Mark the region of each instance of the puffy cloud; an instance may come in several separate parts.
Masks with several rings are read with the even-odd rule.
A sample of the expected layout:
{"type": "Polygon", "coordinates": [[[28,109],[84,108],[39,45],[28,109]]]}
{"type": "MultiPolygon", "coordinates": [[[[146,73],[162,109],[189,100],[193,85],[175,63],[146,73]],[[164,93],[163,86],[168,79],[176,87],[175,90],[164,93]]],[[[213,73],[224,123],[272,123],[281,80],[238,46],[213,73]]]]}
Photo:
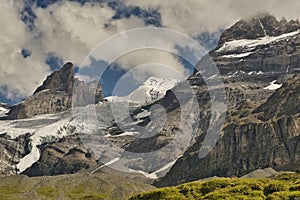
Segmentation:
{"type": "Polygon", "coordinates": [[[144,49],[146,50],[135,51],[125,55],[119,58],[116,62],[120,64],[124,68],[129,70],[132,69],[131,74],[133,71],[136,75],[132,76],[134,80],[136,80],[140,82],[143,81],[150,76],[160,77],[167,78],[176,79],[180,79],[187,78],[190,74],[188,70],[184,67],[182,63],[179,62],[177,55],[172,54],[168,52],[162,50],[144,49]]]}
{"type": "Polygon", "coordinates": [[[300,18],[300,14],[298,11],[300,6],[300,2],[297,0],[288,0],[284,1],[278,0],[267,0],[263,1],[259,0],[254,0],[250,1],[246,0],[191,0],[187,1],[175,0],[170,1],[156,0],[147,1],[133,0],[126,0],[127,5],[137,5],[145,9],[156,9],[161,13],[162,23],[163,25],[191,35],[199,35],[200,32],[207,31],[214,32],[221,28],[225,28],[233,24],[233,23],[241,18],[248,17],[260,11],[268,11],[276,16],[280,18],[284,16],[290,19],[300,18]]]}
{"type": "Polygon", "coordinates": [[[65,61],[69,60],[76,63],[78,66],[82,62],[85,56],[98,44],[109,37],[121,31],[133,28],[144,26],[143,20],[134,17],[127,19],[111,20],[115,12],[110,8],[99,4],[85,3],[84,5],[74,2],[63,1],[44,8],[37,8],[35,11],[37,18],[35,22],[36,29],[37,32],[41,33],[41,44],[45,52],[51,52],[59,56],[65,61]]]}
{"type": "Polygon", "coordinates": [[[28,31],[18,15],[21,5],[17,2],[6,0],[1,1],[0,14],[0,58],[0,92],[9,99],[18,100],[27,96],[33,92],[37,84],[40,84],[43,78],[49,71],[48,67],[43,61],[44,56],[37,47],[36,49],[33,35],[28,31]],[[23,48],[30,47],[31,51],[31,57],[24,58],[21,53],[23,48]]]}
{"type": "MultiPolygon", "coordinates": [[[[41,45],[44,52],[51,52],[57,55],[65,61],[69,60],[79,65],[94,47],[110,37],[118,33],[135,28],[140,28],[146,26],[143,19],[133,16],[115,20],[111,20],[115,13],[112,9],[104,4],[97,4],[89,3],[81,4],[74,2],[63,1],[58,3],[53,4],[45,8],[37,8],[35,11],[37,18],[35,21],[36,32],[40,35],[41,45]]],[[[138,51],[122,57],[116,61],[123,69],[130,69],[139,65],[151,62],[161,63],[170,66],[182,74],[186,76],[187,73],[184,67],[174,55],[160,51],[153,51],[147,50],[145,51],[138,51]]],[[[142,45],[141,42],[146,37],[150,38],[148,42],[152,43],[163,44],[175,50],[176,43],[169,43],[163,39],[155,40],[155,38],[151,39],[151,33],[148,35],[137,35],[129,41],[127,41],[125,48],[129,49],[137,45],[142,45]]],[[[122,50],[121,43],[128,39],[126,36],[123,41],[116,40],[116,42],[112,41],[104,51],[98,52],[96,60],[106,60],[102,58],[116,52],[122,50]]],[[[166,75],[164,70],[158,71],[154,70],[147,70],[146,74],[153,75],[166,75]]],[[[81,75],[80,77],[88,78],[81,75]]]]}

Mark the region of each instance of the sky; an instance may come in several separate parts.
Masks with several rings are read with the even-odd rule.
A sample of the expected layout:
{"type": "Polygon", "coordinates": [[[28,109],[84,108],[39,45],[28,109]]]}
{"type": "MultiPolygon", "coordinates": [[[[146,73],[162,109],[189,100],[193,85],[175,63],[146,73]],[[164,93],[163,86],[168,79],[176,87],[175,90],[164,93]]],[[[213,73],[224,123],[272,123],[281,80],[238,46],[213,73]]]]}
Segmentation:
{"type": "MultiPolygon", "coordinates": [[[[242,18],[250,17],[261,11],[268,11],[279,19],[283,17],[290,19],[300,18],[300,0],[251,0],[188,0],[184,1],[179,0],[65,0],[1,0],[0,13],[0,101],[12,104],[16,103],[31,95],[34,91],[52,71],[59,69],[65,63],[69,61],[73,62],[79,72],[83,61],[95,47],[115,35],[135,28],[154,27],[161,27],[175,30],[196,40],[205,50],[209,51],[216,45],[221,32],[242,18]]],[[[153,62],[162,63],[171,67],[182,74],[189,73],[187,69],[188,64],[177,56],[167,52],[145,49],[138,52],[132,52],[121,56],[106,68],[100,82],[103,86],[105,96],[111,95],[113,87],[117,80],[129,70],[139,65],[153,62]]],[[[172,79],[172,73],[158,70],[154,67],[149,69],[141,68],[140,72],[152,76],[162,76],[169,75],[172,79]]],[[[182,50],[176,42],[170,43],[160,40],[178,53],[182,50]]],[[[108,65],[107,61],[99,59],[94,62],[100,64],[99,67],[108,65]]],[[[117,49],[119,44],[112,44],[113,49],[117,49]]],[[[136,76],[137,80],[142,76],[136,76]]]]}

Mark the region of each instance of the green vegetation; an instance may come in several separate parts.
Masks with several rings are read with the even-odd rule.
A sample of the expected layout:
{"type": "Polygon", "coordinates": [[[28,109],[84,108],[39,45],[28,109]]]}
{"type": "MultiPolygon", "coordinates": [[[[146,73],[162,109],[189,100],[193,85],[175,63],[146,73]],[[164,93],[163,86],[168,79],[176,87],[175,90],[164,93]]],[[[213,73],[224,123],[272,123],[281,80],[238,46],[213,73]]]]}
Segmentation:
{"type": "MultiPolygon", "coordinates": [[[[21,194],[22,193],[25,191],[23,187],[19,185],[15,184],[10,184],[6,185],[1,185],[0,188],[0,200],[4,200],[11,199],[13,198],[9,198],[13,195],[17,193],[21,194]]],[[[16,197],[15,199],[17,199],[16,197]]]]}
{"type": "Polygon", "coordinates": [[[116,175],[97,173],[93,174],[85,173],[77,173],[79,174],[53,176],[35,177],[29,177],[22,175],[15,175],[0,178],[0,200],[29,200],[33,199],[50,200],[62,199],[71,200],[123,200],[128,198],[133,195],[144,191],[148,191],[156,187],[131,179],[120,176],[114,176],[116,175]]]}
{"type": "Polygon", "coordinates": [[[45,196],[43,197],[54,198],[58,196],[58,189],[57,189],[52,186],[44,186],[46,187],[41,187],[36,190],[36,192],[40,195],[45,196]]]}
{"type": "Polygon", "coordinates": [[[259,179],[251,178],[217,178],[207,181],[199,181],[185,184],[174,187],[168,187],[138,194],[130,198],[130,200],[180,200],[207,199],[212,200],[225,199],[229,200],[240,199],[242,200],[247,199],[285,200],[296,200],[300,199],[300,173],[286,172],[279,174],[273,178],[263,178],[259,179]]]}
{"type": "Polygon", "coordinates": [[[71,175],[65,175],[49,177],[39,177],[31,178],[19,175],[0,178],[0,200],[44,199],[89,200],[121,200],[125,199],[136,200],[184,200],[203,199],[214,200],[223,199],[232,200],[236,199],[267,200],[300,200],[300,174],[292,172],[279,173],[275,178],[262,178],[258,179],[252,178],[215,178],[210,180],[193,182],[173,187],[169,187],[157,189],[153,187],[134,180],[127,179],[123,177],[115,176],[107,174],[92,174],[82,173],[71,175]]]}

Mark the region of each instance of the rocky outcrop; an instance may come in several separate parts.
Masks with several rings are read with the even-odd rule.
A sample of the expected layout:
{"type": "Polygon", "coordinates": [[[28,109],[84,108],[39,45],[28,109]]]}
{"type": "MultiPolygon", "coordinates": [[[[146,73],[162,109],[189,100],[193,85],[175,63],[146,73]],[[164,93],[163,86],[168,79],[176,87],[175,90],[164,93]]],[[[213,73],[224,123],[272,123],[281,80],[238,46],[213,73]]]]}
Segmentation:
{"type": "Polygon", "coordinates": [[[103,100],[102,93],[102,89],[98,82],[85,83],[74,78],[74,68],[72,63],[67,63],[59,70],[54,72],[50,75],[47,78],[40,87],[37,88],[33,95],[28,98],[22,102],[12,107],[8,114],[8,119],[18,119],[29,118],[36,115],[45,114],[50,114],[65,111],[73,106],[85,106],[89,104],[93,104],[103,100]]]}
{"type": "Polygon", "coordinates": [[[16,169],[12,166],[19,162],[21,158],[25,156],[30,151],[30,147],[29,142],[30,144],[30,138],[31,134],[26,134],[16,137],[17,138],[12,138],[8,135],[6,133],[2,133],[1,135],[0,133],[0,174],[7,175],[13,174],[17,173],[16,169]]]}
{"type": "Polygon", "coordinates": [[[278,172],[271,168],[268,168],[264,169],[258,169],[243,176],[240,178],[263,178],[274,177],[277,173],[278,175],[278,172]]]}
{"type": "Polygon", "coordinates": [[[253,111],[254,114],[257,114],[259,119],[265,121],[271,119],[272,117],[276,117],[279,118],[283,116],[296,115],[300,113],[300,106],[298,106],[296,102],[299,102],[300,98],[300,80],[299,76],[295,76],[288,82],[284,83],[284,86],[277,91],[271,96],[267,102],[263,104],[253,111]]]}
{"type": "Polygon", "coordinates": [[[22,174],[30,176],[54,175],[63,174],[72,174],[84,169],[95,168],[97,165],[95,158],[93,158],[91,154],[82,144],[78,135],[73,135],[63,138],[57,142],[53,142],[49,144],[45,144],[40,147],[41,155],[39,161],[35,163],[29,168],[25,170],[22,174]]]}
{"type": "Polygon", "coordinates": [[[71,94],[73,90],[74,78],[74,71],[73,64],[69,62],[68,62],[59,70],[54,72],[46,78],[46,79],[40,87],[38,87],[34,93],[35,94],[36,94],[44,90],[58,91],[62,91],[68,94],[71,94]]]}

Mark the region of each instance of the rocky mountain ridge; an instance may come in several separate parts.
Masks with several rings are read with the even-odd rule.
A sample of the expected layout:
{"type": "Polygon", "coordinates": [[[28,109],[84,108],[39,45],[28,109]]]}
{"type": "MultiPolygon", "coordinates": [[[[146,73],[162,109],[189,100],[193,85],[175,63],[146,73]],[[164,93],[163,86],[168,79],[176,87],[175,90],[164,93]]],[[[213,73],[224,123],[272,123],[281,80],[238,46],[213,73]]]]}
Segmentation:
{"type": "Polygon", "coordinates": [[[287,21],[284,17],[279,22],[276,17],[267,12],[260,12],[256,16],[240,20],[222,33],[219,42],[219,46],[225,43],[233,40],[248,39],[255,39],[267,36],[278,36],[287,33],[296,31],[300,29],[300,23],[298,19],[296,20],[287,21]]]}
{"type": "Polygon", "coordinates": [[[72,103],[75,106],[84,106],[89,104],[96,103],[103,100],[102,91],[100,84],[96,82],[86,83],[80,81],[76,78],[74,78],[74,69],[73,64],[69,62],[64,65],[60,70],[54,72],[48,76],[41,86],[37,88],[33,95],[28,98],[22,102],[10,108],[7,119],[19,119],[28,118],[32,117],[36,115],[47,114],[51,114],[60,112],[65,111],[72,107],[72,103]],[[77,96],[75,97],[72,95],[74,92],[77,96]]]}

